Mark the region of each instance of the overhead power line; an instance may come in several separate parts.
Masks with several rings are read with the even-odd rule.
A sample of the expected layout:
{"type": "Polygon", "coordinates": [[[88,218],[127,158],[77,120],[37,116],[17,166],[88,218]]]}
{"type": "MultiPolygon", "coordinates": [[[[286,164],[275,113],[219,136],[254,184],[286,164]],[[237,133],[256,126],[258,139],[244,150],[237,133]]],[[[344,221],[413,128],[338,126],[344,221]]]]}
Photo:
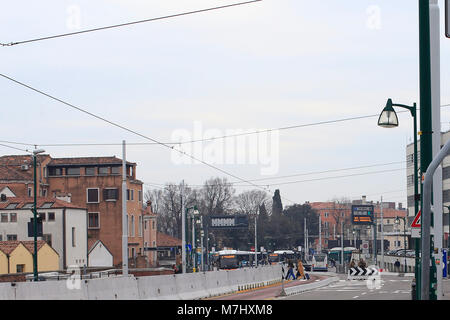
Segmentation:
{"type": "Polygon", "coordinates": [[[74,32],[55,35],[43,37],[20,41],[7,43],[0,43],[1,46],[11,46],[28,43],[58,38],[77,35],[87,33],[128,26],[138,24],[160,20],[177,17],[199,13],[221,9],[237,6],[258,2],[263,0],[253,0],[249,1],[220,6],[203,9],[170,15],[160,17],[141,20],[124,23],[113,25],[78,31],[74,32]]]}
{"type": "MultiPolygon", "coordinates": [[[[206,142],[216,140],[247,135],[264,133],[274,131],[278,131],[322,125],[326,124],[330,124],[348,121],[364,119],[369,118],[377,117],[380,115],[366,115],[364,116],[352,117],[339,119],[329,120],[318,122],[288,126],[276,128],[260,130],[250,131],[247,132],[208,138],[202,139],[193,140],[176,142],[161,142],[167,145],[171,145],[175,146],[178,145],[189,144],[199,142],[206,142]]],[[[56,143],[52,144],[48,143],[39,144],[19,142],[1,141],[0,142],[23,145],[47,147],[67,147],[90,146],[118,146],[123,144],[121,143],[56,143]]],[[[132,146],[157,145],[161,143],[149,142],[128,142],[127,145],[132,146]]],[[[441,108],[448,107],[450,106],[450,104],[446,104],[441,106],[441,108]]],[[[398,111],[397,113],[410,112],[408,111],[398,111]]]]}
{"type": "Polygon", "coordinates": [[[67,102],[53,96],[30,86],[19,81],[9,77],[1,73],[0,76],[35,92],[54,100],[88,115],[116,127],[133,134],[154,142],[169,149],[173,150],[179,153],[203,164],[220,172],[236,179],[243,182],[248,183],[267,192],[266,187],[262,187],[255,184],[239,177],[215,166],[205,161],[198,159],[191,155],[183,151],[177,149],[172,146],[165,144],[131,129],[99,116],[67,102]]]}

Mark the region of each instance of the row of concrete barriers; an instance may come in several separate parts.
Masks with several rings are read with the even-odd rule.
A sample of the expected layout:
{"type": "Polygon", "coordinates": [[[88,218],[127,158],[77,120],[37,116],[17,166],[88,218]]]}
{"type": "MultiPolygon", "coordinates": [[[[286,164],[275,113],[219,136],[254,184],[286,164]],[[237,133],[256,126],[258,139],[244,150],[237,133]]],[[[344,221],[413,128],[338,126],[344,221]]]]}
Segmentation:
{"type": "Polygon", "coordinates": [[[281,282],[281,265],[261,266],[257,268],[246,268],[234,270],[223,270],[197,273],[151,276],[137,277],[131,275],[98,279],[80,280],[75,277],[62,281],[25,282],[9,283],[0,283],[0,300],[137,300],[141,299],[156,300],[192,300],[204,298],[256,288],[281,282]]]}

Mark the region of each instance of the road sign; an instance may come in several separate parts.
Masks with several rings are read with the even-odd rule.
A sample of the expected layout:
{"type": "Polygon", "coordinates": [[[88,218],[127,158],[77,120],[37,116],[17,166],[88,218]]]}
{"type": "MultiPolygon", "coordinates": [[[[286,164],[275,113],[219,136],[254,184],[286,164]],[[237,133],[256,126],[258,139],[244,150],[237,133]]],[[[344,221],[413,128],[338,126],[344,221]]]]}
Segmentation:
{"type": "Polygon", "coordinates": [[[350,268],[349,273],[350,271],[350,276],[364,276],[377,275],[378,273],[378,269],[374,267],[365,268],[361,267],[357,267],[353,268],[350,268]]]}
{"type": "Polygon", "coordinates": [[[411,228],[421,228],[421,210],[419,210],[419,211],[415,217],[411,225],[411,228]]]}
{"type": "Polygon", "coordinates": [[[358,225],[369,225],[373,224],[374,209],[374,205],[352,205],[352,223],[358,225]]]}
{"type": "Polygon", "coordinates": [[[446,0],[445,3],[445,17],[446,22],[445,25],[446,37],[450,38],[450,0],[446,0]]]}

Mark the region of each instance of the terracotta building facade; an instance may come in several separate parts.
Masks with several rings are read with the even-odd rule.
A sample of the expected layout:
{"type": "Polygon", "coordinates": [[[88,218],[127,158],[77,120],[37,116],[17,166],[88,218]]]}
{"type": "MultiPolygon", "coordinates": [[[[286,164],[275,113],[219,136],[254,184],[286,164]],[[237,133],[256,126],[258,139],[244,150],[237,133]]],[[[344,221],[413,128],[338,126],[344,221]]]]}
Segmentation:
{"type": "MultiPolygon", "coordinates": [[[[87,208],[88,250],[100,239],[112,254],[114,267],[122,264],[122,160],[114,156],[110,157],[86,157],[64,158],[52,158],[48,155],[38,155],[37,164],[38,195],[59,199],[87,208]]],[[[129,259],[144,257],[143,202],[143,183],[136,178],[136,163],[126,162],[127,180],[128,251],[129,259]]],[[[31,156],[19,156],[0,156],[0,191],[12,193],[17,197],[21,197],[33,195],[33,164],[31,156]]]]}

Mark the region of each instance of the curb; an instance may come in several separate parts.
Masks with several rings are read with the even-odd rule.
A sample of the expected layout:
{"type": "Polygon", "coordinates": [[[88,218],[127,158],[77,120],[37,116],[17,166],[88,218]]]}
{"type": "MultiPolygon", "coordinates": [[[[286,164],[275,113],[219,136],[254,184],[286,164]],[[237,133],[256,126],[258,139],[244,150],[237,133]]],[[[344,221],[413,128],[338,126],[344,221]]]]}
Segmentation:
{"type": "Polygon", "coordinates": [[[284,295],[283,292],[279,295],[282,296],[287,296],[297,294],[308,291],[316,289],[322,287],[327,286],[332,283],[337,282],[341,279],[338,277],[330,277],[330,278],[316,282],[292,287],[284,288],[284,295]]]}

